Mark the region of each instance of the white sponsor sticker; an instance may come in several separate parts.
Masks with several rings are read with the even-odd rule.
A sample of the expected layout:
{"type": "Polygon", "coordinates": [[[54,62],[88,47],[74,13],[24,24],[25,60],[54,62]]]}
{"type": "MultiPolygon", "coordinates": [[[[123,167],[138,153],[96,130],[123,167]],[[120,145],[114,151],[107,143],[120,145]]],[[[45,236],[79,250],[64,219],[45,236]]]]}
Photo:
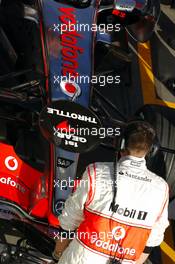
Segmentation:
{"type": "Polygon", "coordinates": [[[120,226],[115,227],[112,231],[112,234],[115,240],[118,241],[124,238],[126,234],[126,232],[124,228],[120,226]]]}
{"type": "Polygon", "coordinates": [[[76,95],[77,98],[81,93],[81,89],[80,89],[79,85],[72,81],[67,82],[63,81],[61,81],[60,86],[61,90],[67,95],[70,97],[74,97],[76,95]]]}
{"type": "Polygon", "coordinates": [[[17,159],[12,156],[8,156],[5,160],[5,164],[6,168],[12,171],[13,171],[17,170],[18,166],[18,162],[17,159]]]}
{"type": "Polygon", "coordinates": [[[132,12],[134,9],[136,5],[136,1],[132,0],[120,0],[116,1],[115,5],[115,9],[122,11],[132,12]]]}

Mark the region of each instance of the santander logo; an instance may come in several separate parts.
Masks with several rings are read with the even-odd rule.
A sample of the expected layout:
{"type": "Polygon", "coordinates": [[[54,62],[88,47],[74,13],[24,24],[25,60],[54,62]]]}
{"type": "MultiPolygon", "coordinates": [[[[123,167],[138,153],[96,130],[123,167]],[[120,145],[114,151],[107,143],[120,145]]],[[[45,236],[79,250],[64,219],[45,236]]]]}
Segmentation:
{"type": "Polygon", "coordinates": [[[6,156],[5,162],[4,162],[7,169],[13,171],[17,170],[18,166],[18,163],[17,159],[12,156],[8,156],[7,158],[6,156]]]}

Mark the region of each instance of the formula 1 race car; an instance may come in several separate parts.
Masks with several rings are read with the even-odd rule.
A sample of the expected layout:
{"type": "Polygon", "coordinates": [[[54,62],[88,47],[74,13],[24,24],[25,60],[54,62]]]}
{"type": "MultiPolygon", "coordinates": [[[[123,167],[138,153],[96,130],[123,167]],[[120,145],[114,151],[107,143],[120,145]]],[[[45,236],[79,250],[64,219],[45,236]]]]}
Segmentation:
{"type": "MultiPolygon", "coordinates": [[[[94,147],[107,148],[113,156],[115,138],[119,135],[128,120],[134,117],[134,113],[126,114],[112,100],[113,94],[108,91],[109,96],[104,95],[100,87],[107,88],[104,77],[110,76],[110,83],[116,86],[121,84],[120,74],[125,73],[124,89],[129,89],[130,77],[130,65],[132,58],[128,44],[128,34],[134,41],[146,42],[152,35],[160,13],[160,3],[156,0],[144,1],[104,0],[100,1],[92,0],[1,0],[0,5],[0,54],[1,58],[0,77],[0,221],[0,263],[49,263],[55,243],[54,239],[59,231],[59,224],[57,216],[61,213],[66,199],[76,187],[76,182],[85,167],[81,158],[84,152],[93,151],[94,147]],[[98,131],[92,135],[79,135],[80,128],[98,131]],[[110,136],[102,136],[99,132],[110,127],[114,129],[110,136]],[[9,243],[8,239],[13,233],[17,238],[13,244],[9,243]],[[65,184],[69,180],[70,185],[65,184]]],[[[174,164],[174,126],[173,122],[174,112],[171,108],[153,105],[147,105],[137,111],[135,116],[147,120],[154,125],[157,131],[157,140],[153,151],[148,159],[148,167],[168,180],[170,187],[172,199],[175,194],[175,182],[173,176],[174,164]]]]}

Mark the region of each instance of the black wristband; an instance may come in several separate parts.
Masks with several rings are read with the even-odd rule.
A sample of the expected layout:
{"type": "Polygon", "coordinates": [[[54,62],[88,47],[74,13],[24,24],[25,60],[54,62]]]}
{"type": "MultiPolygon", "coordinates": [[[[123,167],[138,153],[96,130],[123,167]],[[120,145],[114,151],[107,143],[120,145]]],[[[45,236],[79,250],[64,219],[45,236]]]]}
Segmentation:
{"type": "Polygon", "coordinates": [[[144,249],[143,253],[150,254],[153,249],[153,247],[147,247],[147,245],[144,249]]]}

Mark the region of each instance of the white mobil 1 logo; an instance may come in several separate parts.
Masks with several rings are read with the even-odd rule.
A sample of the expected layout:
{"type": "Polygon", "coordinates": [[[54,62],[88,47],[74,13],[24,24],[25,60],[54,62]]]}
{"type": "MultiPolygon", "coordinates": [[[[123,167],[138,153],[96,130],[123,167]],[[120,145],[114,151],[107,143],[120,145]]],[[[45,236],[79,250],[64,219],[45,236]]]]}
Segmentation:
{"type": "Polygon", "coordinates": [[[9,156],[5,158],[5,162],[4,162],[7,169],[11,171],[13,171],[17,170],[18,166],[18,162],[16,158],[12,156],[9,156]]]}

